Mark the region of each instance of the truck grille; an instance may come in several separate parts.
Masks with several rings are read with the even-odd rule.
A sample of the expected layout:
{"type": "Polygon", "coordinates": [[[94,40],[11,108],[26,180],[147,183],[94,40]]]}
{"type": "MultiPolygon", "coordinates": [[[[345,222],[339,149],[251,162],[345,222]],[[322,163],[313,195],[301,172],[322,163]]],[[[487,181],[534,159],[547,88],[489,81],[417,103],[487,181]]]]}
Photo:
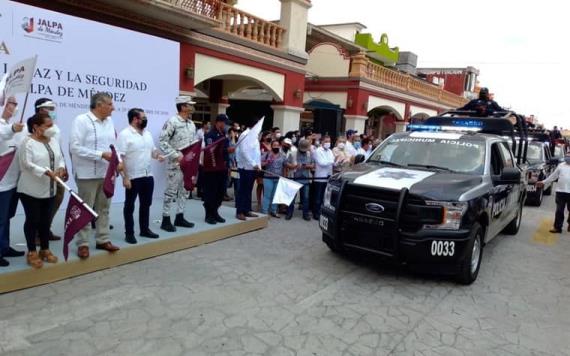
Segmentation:
{"type": "Polygon", "coordinates": [[[424,200],[414,195],[408,194],[400,217],[400,221],[396,221],[400,191],[367,187],[351,184],[347,184],[344,189],[343,195],[338,216],[341,239],[345,245],[372,250],[388,255],[393,255],[397,247],[398,230],[409,232],[419,231],[423,224],[441,224],[443,211],[441,207],[426,205],[424,200]]]}

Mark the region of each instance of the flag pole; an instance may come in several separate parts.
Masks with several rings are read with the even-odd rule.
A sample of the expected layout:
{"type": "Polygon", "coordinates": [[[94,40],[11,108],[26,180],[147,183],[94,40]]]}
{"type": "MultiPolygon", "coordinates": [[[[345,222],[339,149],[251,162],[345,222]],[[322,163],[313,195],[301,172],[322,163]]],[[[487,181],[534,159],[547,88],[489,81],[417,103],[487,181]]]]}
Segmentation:
{"type": "Polygon", "coordinates": [[[55,181],[63,187],[78,200],[80,204],[81,204],[96,218],[98,218],[98,214],[90,207],[69,187],[61,178],[56,176],[55,181]]]}
{"type": "Polygon", "coordinates": [[[27,103],[29,94],[29,90],[27,93],[26,91],[26,94],[23,107],[21,114],[21,117],[19,123],[21,124],[23,122],[23,118],[25,111],[25,110],[27,103]]]}

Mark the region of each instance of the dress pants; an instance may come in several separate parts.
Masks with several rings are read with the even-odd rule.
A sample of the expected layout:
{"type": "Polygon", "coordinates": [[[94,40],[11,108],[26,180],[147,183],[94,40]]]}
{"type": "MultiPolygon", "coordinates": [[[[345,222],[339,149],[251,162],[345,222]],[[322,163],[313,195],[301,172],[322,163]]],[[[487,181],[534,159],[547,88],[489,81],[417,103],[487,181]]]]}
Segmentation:
{"type": "MultiPolygon", "coordinates": [[[[96,223],[96,244],[103,244],[109,241],[110,237],[109,220],[109,211],[111,200],[106,197],[103,191],[103,187],[104,179],[77,179],[78,195],[84,201],[87,206],[93,207],[98,216],[96,223]]],[[[77,246],[89,246],[89,237],[92,232],[90,224],[87,224],[76,236],[76,242],[77,246]]]]}
{"type": "Polygon", "coordinates": [[[206,218],[218,216],[218,208],[221,206],[226,189],[227,183],[227,171],[215,172],[203,172],[201,173],[203,178],[202,183],[202,190],[203,194],[202,197],[204,208],[205,208],[206,218]]]}
{"type": "Polygon", "coordinates": [[[252,201],[251,197],[254,183],[256,178],[258,174],[256,170],[239,169],[240,182],[239,187],[238,194],[236,200],[236,214],[246,214],[252,211],[252,207],[251,205],[252,201]]]}
{"type": "Polygon", "coordinates": [[[135,202],[138,195],[139,199],[139,224],[140,234],[149,231],[149,211],[152,204],[152,199],[154,187],[154,180],[152,176],[143,177],[131,179],[131,188],[125,190],[125,201],[123,210],[123,214],[125,223],[125,233],[128,235],[134,235],[134,224],[133,215],[135,207],[135,202]]]}
{"type": "MultiPolygon", "coordinates": [[[[556,210],[555,217],[554,228],[558,230],[562,230],[564,219],[564,214],[566,207],[570,210],[570,193],[556,192],[555,200],[556,204],[556,210]]],[[[570,214],[568,217],[568,222],[570,225],[570,214]]]]}
{"type": "Polygon", "coordinates": [[[14,188],[6,191],[0,192],[0,258],[6,252],[10,246],[10,220],[15,214],[17,206],[18,200],[18,196],[16,188],[14,188]]]}

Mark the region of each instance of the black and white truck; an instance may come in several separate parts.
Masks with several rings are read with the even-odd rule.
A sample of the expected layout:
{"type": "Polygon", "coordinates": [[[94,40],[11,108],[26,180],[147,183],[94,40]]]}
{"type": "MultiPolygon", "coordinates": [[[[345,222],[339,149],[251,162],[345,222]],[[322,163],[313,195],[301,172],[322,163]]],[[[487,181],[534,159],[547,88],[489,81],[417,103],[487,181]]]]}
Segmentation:
{"type": "Polygon", "coordinates": [[[526,127],[523,118],[513,113],[502,113],[492,118],[468,117],[466,112],[452,111],[428,119],[424,124],[411,127],[411,131],[392,135],[381,144],[365,162],[355,164],[351,169],[332,176],[327,185],[319,223],[324,241],[334,252],[362,251],[402,263],[440,273],[456,275],[461,283],[470,284],[477,278],[485,244],[502,232],[515,235],[519,229],[526,195],[527,175],[524,163],[527,147],[526,127]],[[508,117],[517,117],[517,124],[513,126],[508,117]]]}

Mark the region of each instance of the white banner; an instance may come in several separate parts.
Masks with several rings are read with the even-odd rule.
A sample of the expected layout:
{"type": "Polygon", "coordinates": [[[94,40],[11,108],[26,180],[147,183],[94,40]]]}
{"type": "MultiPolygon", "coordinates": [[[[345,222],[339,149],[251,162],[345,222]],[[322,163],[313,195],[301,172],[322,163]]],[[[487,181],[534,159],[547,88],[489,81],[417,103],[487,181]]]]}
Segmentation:
{"type": "MultiPolygon", "coordinates": [[[[127,112],[132,108],[142,108],[147,113],[149,129],[158,148],[158,134],[165,122],[176,113],[175,98],[179,94],[180,43],[161,38],[10,1],[2,0],[0,4],[0,75],[6,73],[18,62],[37,55],[37,63],[29,90],[29,96],[24,114],[24,123],[34,112],[34,102],[40,98],[49,98],[56,103],[57,118],[55,122],[61,130],[62,148],[71,172],[68,146],[71,123],[76,116],[88,111],[91,94],[102,91],[107,92],[113,97],[115,109],[111,116],[117,133],[128,126],[127,112]]],[[[161,197],[164,191],[166,176],[164,164],[153,162],[153,173],[155,181],[154,196],[161,197]]],[[[119,183],[112,201],[119,202],[124,200],[124,189],[119,183]]],[[[21,112],[25,97],[25,93],[17,93],[16,97],[21,112]]],[[[75,190],[75,183],[72,177],[67,183],[75,190]]],[[[20,119],[20,114],[11,120],[20,119]]]]}
{"type": "Polygon", "coordinates": [[[13,65],[8,72],[5,81],[4,93],[3,97],[7,98],[18,93],[26,93],[30,90],[33,76],[36,66],[37,56],[35,56],[21,61],[13,65]]]}
{"type": "Polygon", "coordinates": [[[272,204],[281,204],[290,205],[293,201],[299,189],[304,185],[302,184],[286,178],[280,177],[278,182],[272,204]]]}

